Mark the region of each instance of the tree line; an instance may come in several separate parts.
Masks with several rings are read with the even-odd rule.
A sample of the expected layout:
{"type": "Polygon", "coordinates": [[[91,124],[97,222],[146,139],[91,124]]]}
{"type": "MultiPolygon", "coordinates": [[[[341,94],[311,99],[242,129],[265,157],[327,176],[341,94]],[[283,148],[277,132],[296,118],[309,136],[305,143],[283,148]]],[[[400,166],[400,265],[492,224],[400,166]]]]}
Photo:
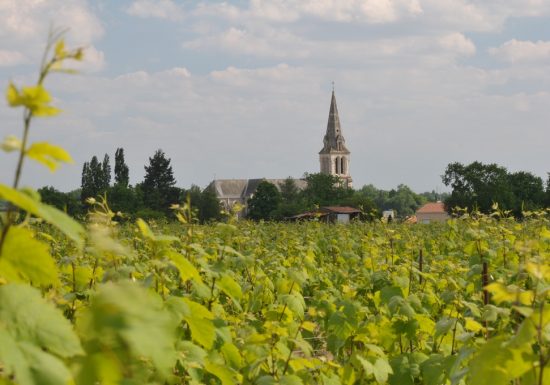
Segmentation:
{"type": "Polygon", "coordinates": [[[196,214],[197,219],[202,222],[221,219],[221,213],[219,201],[215,193],[211,189],[192,186],[189,190],[177,187],[170,160],[161,149],[157,150],[144,167],[145,173],[144,180],[134,186],[129,183],[129,168],[125,161],[123,148],[118,148],[115,153],[114,178],[114,183],[111,183],[112,171],[109,154],[105,154],[101,162],[95,155],[83,165],[80,189],[65,193],[61,192],[50,186],[44,187],[38,190],[44,201],[66,211],[73,216],[84,216],[89,208],[87,202],[88,198],[101,199],[105,198],[113,211],[122,213],[128,218],[138,217],[149,219],[169,217],[172,215],[170,207],[174,204],[180,204],[189,196],[196,214]]]}
{"type": "Polygon", "coordinates": [[[445,201],[447,209],[451,214],[455,207],[465,208],[470,211],[475,210],[485,213],[490,213],[494,204],[498,204],[499,209],[508,211],[516,217],[521,218],[526,211],[534,211],[550,207],[550,172],[545,186],[543,179],[529,172],[524,171],[510,172],[504,167],[494,164],[484,164],[478,161],[465,165],[458,162],[449,164],[442,176],[442,180],[445,185],[450,187],[452,191],[445,201]]]}
{"type": "Polygon", "coordinates": [[[292,178],[287,178],[279,188],[268,181],[263,181],[258,187],[252,198],[248,201],[248,217],[253,219],[276,220],[284,219],[303,212],[326,206],[349,206],[361,209],[364,214],[364,218],[379,218],[383,210],[393,210],[402,218],[413,215],[419,207],[429,201],[440,200],[445,198],[447,194],[438,194],[434,191],[417,194],[407,186],[402,184],[395,189],[387,190],[378,189],[372,185],[367,185],[357,190],[344,187],[338,177],[320,173],[305,175],[306,185],[305,189],[299,190],[292,178]]]}
{"type": "MultiPolygon", "coordinates": [[[[411,217],[422,204],[432,201],[444,201],[447,209],[450,213],[457,207],[490,213],[495,202],[502,210],[509,210],[512,215],[521,218],[524,211],[543,209],[550,206],[550,173],[546,182],[531,173],[523,171],[510,173],[502,166],[477,162],[466,165],[456,162],[448,165],[442,177],[443,183],[451,189],[450,193],[425,192],[418,194],[402,183],[395,189],[387,190],[379,189],[370,184],[356,190],[344,187],[338,177],[319,173],[303,175],[307,186],[301,190],[292,178],[288,178],[278,187],[267,181],[261,182],[252,197],[247,203],[247,217],[254,220],[280,220],[324,206],[349,206],[360,208],[365,214],[365,218],[379,218],[383,210],[393,210],[399,218],[411,217]]],[[[105,197],[113,211],[124,213],[126,217],[163,218],[172,216],[170,205],[184,203],[189,197],[197,219],[203,222],[223,219],[223,211],[215,192],[210,188],[201,188],[194,185],[187,189],[177,187],[170,160],[161,149],[157,150],[144,167],[145,175],[142,181],[133,186],[129,182],[129,168],[125,161],[123,148],[118,148],[115,153],[114,171],[111,167],[109,154],[105,154],[102,160],[95,156],[83,164],[81,188],[65,194],[51,187],[42,187],[39,191],[44,201],[66,211],[73,216],[84,216],[88,210],[86,199],[105,197]]]]}
{"type": "Polygon", "coordinates": [[[502,166],[477,162],[465,165],[456,162],[448,165],[442,178],[443,183],[452,189],[451,193],[438,193],[434,191],[417,194],[404,184],[400,184],[397,189],[385,190],[378,189],[371,184],[355,190],[342,187],[338,177],[324,174],[314,174],[306,175],[307,187],[301,192],[290,177],[279,188],[266,181],[261,183],[253,197],[248,201],[248,216],[253,219],[278,220],[323,206],[350,206],[362,209],[367,218],[379,218],[383,210],[393,210],[401,219],[414,215],[417,209],[428,202],[443,201],[450,214],[457,208],[486,213],[492,213],[495,202],[501,209],[518,218],[522,218],[525,212],[539,210],[550,207],[550,172],[545,186],[543,179],[529,172],[523,171],[510,173],[502,166]]]}

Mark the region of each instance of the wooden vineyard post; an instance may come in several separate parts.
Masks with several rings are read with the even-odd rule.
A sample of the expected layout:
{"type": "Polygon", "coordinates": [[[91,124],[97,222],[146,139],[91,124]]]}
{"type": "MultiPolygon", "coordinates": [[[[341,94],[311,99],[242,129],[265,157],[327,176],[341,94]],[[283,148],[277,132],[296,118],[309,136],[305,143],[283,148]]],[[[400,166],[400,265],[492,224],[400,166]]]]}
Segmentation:
{"type": "Polygon", "coordinates": [[[483,295],[484,305],[487,305],[489,302],[489,294],[487,290],[484,288],[489,284],[488,271],[488,263],[485,261],[483,262],[482,279],[483,295]]]}
{"type": "Polygon", "coordinates": [[[393,266],[394,263],[394,253],[393,242],[393,238],[390,238],[390,242],[391,256],[391,262],[393,266]]]}
{"type": "MultiPolygon", "coordinates": [[[[421,247],[419,250],[419,272],[422,273],[423,271],[423,251],[421,247]]],[[[423,281],[423,277],[421,273],[419,276],[419,284],[422,285],[423,281]]]]}
{"type": "MultiPolygon", "coordinates": [[[[487,261],[483,261],[482,276],[483,299],[484,305],[488,305],[489,301],[489,294],[485,287],[489,284],[488,265],[487,261]]],[[[485,339],[487,340],[489,337],[488,327],[488,323],[486,319],[484,322],[485,330],[485,339]]]]}

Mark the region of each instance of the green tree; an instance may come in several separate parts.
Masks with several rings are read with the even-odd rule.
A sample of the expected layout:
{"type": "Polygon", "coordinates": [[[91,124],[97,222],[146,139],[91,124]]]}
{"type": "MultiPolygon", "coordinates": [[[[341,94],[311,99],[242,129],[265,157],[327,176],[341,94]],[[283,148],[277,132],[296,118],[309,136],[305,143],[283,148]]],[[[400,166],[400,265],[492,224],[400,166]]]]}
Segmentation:
{"type": "Polygon", "coordinates": [[[94,155],[90,161],[84,163],[82,174],[81,187],[82,196],[81,197],[83,201],[91,197],[95,198],[102,190],[102,182],[103,174],[100,162],[99,162],[97,157],[94,155]]]}
{"type": "Polygon", "coordinates": [[[487,213],[491,211],[492,206],[496,201],[502,209],[513,209],[514,196],[512,192],[507,170],[503,167],[493,164],[484,164],[477,161],[465,166],[457,162],[448,165],[442,178],[444,184],[451,187],[452,191],[450,196],[445,202],[449,210],[451,210],[456,207],[461,207],[471,209],[478,209],[482,212],[487,213]]]}
{"type": "Polygon", "coordinates": [[[392,190],[389,195],[389,198],[387,202],[387,207],[384,209],[393,209],[397,211],[398,216],[403,217],[414,215],[417,209],[426,202],[426,199],[422,196],[414,192],[407,186],[401,183],[397,188],[397,190],[392,190]]]}
{"type": "Polygon", "coordinates": [[[130,186],[125,186],[122,184],[115,183],[108,191],[108,202],[111,209],[115,212],[120,212],[126,215],[133,216],[138,211],[143,208],[143,203],[138,191],[130,186]]]}
{"type": "Polygon", "coordinates": [[[198,207],[199,211],[199,220],[203,223],[214,220],[220,220],[222,216],[221,213],[221,205],[216,193],[213,188],[205,187],[207,188],[203,189],[200,195],[200,201],[198,207]]]}
{"type": "Polygon", "coordinates": [[[307,210],[306,205],[299,189],[292,177],[287,177],[280,186],[281,203],[273,214],[274,218],[280,220],[300,213],[307,210]]]}
{"type": "Polygon", "coordinates": [[[342,201],[341,204],[345,206],[349,206],[357,208],[362,211],[362,219],[372,220],[380,217],[380,211],[377,206],[372,199],[358,191],[354,191],[352,195],[342,201]]]}
{"type": "Polygon", "coordinates": [[[531,173],[523,171],[512,173],[508,176],[512,192],[514,196],[514,203],[512,209],[517,217],[521,216],[523,210],[535,210],[544,207],[545,194],[544,185],[542,178],[536,176],[531,173]]]}
{"type": "Polygon", "coordinates": [[[124,148],[117,148],[115,155],[115,162],[114,171],[115,181],[115,185],[119,185],[124,187],[128,187],[129,183],[129,169],[125,162],[124,155],[124,148]]]}
{"type": "Polygon", "coordinates": [[[84,162],[82,171],[81,182],[81,198],[83,202],[86,199],[95,195],[92,184],[90,162],[84,162]]]}
{"type": "Polygon", "coordinates": [[[390,197],[388,191],[383,190],[376,188],[374,185],[370,184],[364,186],[359,190],[357,192],[362,195],[374,202],[379,211],[392,208],[388,202],[390,197]]]}
{"type": "Polygon", "coordinates": [[[376,187],[371,184],[362,187],[357,193],[371,201],[380,212],[384,210],[395,210],[398,216],[403,217],[413,215],[419,207],[427,201],[426,197],[413,191],[407,186],[403,184],[398,185],[397,189],[393,189],[389,191],[377,189],[376,187]]]}
{"type": "Polygon", "coordinates": [[[109,188],[111,176],[111,169],[109,161],[109,157],[106,153],[102,162],[100,163],[96,155],[94,155],[90,161],[84,163],[83,168],[81,182],[81,198],[84,202],[89,196],[94,198],[99,195],[104,194],[109,188]]]}
{"type": "Polygon", "coordinates": [[[248,202],[248,217],[255,220],[265,219],[263,220],[273,219],[274,213],[281,201],[281,197],[280,193],[275,185],[266,181],[261,181],[252,197],[248,202]]]}
{"type": "Polygon", "coordinates": [[[111,179],[111,173],[110,158],[108,154],[105,154],[101,165],[101,178],[99,179],[100,191],[107,191],[110,185],[111,179]]]}
{"type": "Polygon", "coordinates": [[[353,190],[342,186],[342,183],[339,177],[332,175],[322,173],[306,174],[307,186],[303,192],[307,204],[311,207],[315,205],[322,206],[339,205],[343,201],[349,198],[353,194],[353,190]]]}
{"type": "Polygon", "coordinates": [[[550,173],[547,173],[546,191],[545,207],[550,208],[550,173]]]}
{"type": "Polygon", "coordinates": [[[134,214],[139,210],[143,208],[143,204],[142,200],[138,194],[136,189],[129,185],[129,169],[125,162],[123,148],[117,148],[115,152],[115,156],[114,177],[115,181],[113,186],[109,190],[109,202],[111,209],[130,215],[134,214]]]}
{"type": "Polygon", "coordinates": [[[45,186],[37,190],[41,197],[42,202],[46,203],[55,207],[62,210],[66,208],[67,199],[66,194],[56,189],[52,186],[45,186]]]}
{"type": "Polygon", "coordinates": [[[78,191],[65,193],[58,190],[51,186],[46,186],[37,190],[41,197],[42,202],[53,206],[61,210],[67,212],[70,216],[75,216],[79,215],[83,213],[83,208],[79,198],[80,195],[78,191]]]}
{"type": "Polygon", "coordinates": [[[173,171],[170,164],[171,160],[167,158],[164,152],[159,149],[155,153],[149,160],[149,165],[145,165],[145,177],[140,187],[143,192],[143,197],[144,205],[150,209],[168,213],[170,205],[176,203],[180,200],[180,189],[175,187],[176,181],[173,175],[173,171]]]}
{"type": "Polygon", "coordinates": [[[445,201],[450,195],[449,193],[445,192],[437,192],[434,190],[430,191],[428,191],[420,193],[419,195],[426,199],[426,201],[432,202],[441,201],[445,201]]]}
{"type": "Polygon", "coordinates": [[[183,191],[182,195],[186,198],[190,198],[192,208],[196,211],[196,219],[198,219],[200,223],[205,223],[213,220],[217,220],[221,219],[221,207],[220,202],[214,190],[208,187],[202,190],[199,186],[192,185],[190,189],[183,191]]]}
{"type": "Polygon", "coordinates": [[[284,181],[280,186],[280,190],[282,202],[289,203],[296,202],[299,198],[299,190],[297,185],[292,177],[287,177],[284,181]]]}

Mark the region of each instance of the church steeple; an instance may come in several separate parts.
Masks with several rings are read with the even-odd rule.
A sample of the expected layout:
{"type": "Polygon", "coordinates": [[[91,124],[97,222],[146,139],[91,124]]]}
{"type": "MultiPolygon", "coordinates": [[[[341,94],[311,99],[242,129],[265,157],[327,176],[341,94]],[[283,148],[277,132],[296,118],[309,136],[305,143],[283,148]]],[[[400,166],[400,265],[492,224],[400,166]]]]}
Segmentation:
{"type": "Polygon", "coordinates": [[[340,177],[344,181],[346,186],[351,187],[352,181],[349,171],[350,156],[350,152],[345,145],[345,140],[342,134],[341,126],[338,112],[333,84],[332,94],[326,133],[323,139],[323,147],[319,153],[320,159],[321,172],[340,177]]]}
{"type": "Polygon", "coordinates": [[[334,89],[333,88],[332,93],[329,115],[327,126],[326,134],[323,141],[324,145],[323,149],[321,150],[320,154],[326,153],[330,153],[332,151],[346,152],[349,153],[345,145],[345,140],[342,134],[339,116],[337,106],[334,89]]]}

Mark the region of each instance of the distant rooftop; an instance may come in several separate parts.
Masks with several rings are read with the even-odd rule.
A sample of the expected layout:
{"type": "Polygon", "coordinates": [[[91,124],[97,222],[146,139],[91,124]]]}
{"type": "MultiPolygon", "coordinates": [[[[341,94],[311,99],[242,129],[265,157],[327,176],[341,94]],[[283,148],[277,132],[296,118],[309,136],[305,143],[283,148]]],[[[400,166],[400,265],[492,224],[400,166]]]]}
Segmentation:
{"type": "Polygon", "coordinates": [[[352,207],[344,206],[328,206],[326,207],[322,207],[321,210],[333,213],[340,214],[349,214],[360,213],[362,212],[358,209],[352,207]]]}
{"type": "Polygon", "coordinates": [[[416,214],[421,213],[425,213],[423,214],[432,213],[446,213],[445,206],[443,202],[439,201],[437,202],[431,202],[427,203],[417,210],[416,214]]]}

